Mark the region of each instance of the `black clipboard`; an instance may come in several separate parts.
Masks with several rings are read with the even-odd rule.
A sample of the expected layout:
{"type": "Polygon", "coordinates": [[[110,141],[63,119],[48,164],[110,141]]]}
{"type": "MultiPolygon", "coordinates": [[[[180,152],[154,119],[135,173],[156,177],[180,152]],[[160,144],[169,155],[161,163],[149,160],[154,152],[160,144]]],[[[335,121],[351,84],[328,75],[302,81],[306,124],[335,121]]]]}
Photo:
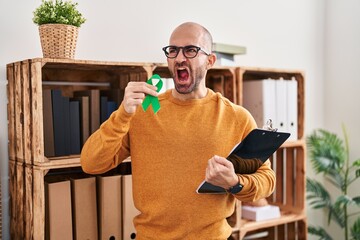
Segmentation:
{"type": "MultiPolygon", "coordinates": [[[[229,156],[233,154],[247,161],[247,159],[259,159],[263,164],[289,137],[291,133],[283,132],[279,132],[275,131],[256,128],[251,131],[242,141],[233,148],[229,156]]],[[[226,193],[226,190],[218,186],[215,186],[203,180],[196,191],[197,193],[218,194],[226,193]]]]}

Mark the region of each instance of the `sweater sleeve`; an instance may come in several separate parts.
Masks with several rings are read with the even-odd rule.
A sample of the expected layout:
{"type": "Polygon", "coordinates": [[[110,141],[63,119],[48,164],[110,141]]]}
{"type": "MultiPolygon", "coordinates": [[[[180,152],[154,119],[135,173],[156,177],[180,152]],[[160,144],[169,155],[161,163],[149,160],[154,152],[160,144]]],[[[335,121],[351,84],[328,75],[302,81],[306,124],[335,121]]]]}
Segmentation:
{"type": "Polygon", "coordinates": [[[103,123],[98,130],[93,133],[87,140],[82,148],[80,160],[83,171],[92,174],[100,174],[114,168],[130,155],[129,150],[129,142],[128,133],[130,125],[130,121],[133,115],[127,113],[122,104],[121,104],[118,110],[111,114],[108,120],[103,123]]]}
{"type": "Polygon", "coordinates": [[[237,194],[235,196],[238,200],[248,202],[253,201],[270,196],[273,192],[275,188],[276,181],[274,172],[271,168],[271,164],[268,159],[256,172],[252,174],[248,174],[238,175],[240,183],[243,185],[243,189],[237,194]]]}

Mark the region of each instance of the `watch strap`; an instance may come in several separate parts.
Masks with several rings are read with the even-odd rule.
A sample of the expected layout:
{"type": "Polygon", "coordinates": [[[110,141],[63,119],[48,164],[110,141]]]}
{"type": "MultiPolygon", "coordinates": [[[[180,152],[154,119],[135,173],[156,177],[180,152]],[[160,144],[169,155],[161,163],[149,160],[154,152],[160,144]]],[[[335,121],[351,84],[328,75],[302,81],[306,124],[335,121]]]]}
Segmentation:
{"type": "Polygon", "coordinates": [[[227,191],[228,192],[232,194],[236,194],[240,192],[242,190],[243,186],[243,185],[238,182],[237,184],[229,188],[227,191]]]}

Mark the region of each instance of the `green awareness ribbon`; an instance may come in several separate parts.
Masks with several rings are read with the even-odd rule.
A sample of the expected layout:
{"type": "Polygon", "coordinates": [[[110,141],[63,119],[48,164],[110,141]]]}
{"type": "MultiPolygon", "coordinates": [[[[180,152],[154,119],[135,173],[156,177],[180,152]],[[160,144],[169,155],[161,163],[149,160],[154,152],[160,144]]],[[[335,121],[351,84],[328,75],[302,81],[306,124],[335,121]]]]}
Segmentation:
{"type": "MultiPolygon", "coordinates": [[[[147,95],[144,100],[142,104],[142,105],[145,112],[151,104],[154,112],[154,113],[158,113],[157,112],[160,108],[160,104],[158,98],[154,96],[150,95],[147,95]]],[[[163,85],[163,82],[158,74],[154,74],[151,78],[146,81],[149,84],[154,85],[152,80],[154,79],[158,79],[159,80],[157,84],[155,85],[157,88],[156,92],[157,91],[158,93],[161,89],[163,85]]]]}

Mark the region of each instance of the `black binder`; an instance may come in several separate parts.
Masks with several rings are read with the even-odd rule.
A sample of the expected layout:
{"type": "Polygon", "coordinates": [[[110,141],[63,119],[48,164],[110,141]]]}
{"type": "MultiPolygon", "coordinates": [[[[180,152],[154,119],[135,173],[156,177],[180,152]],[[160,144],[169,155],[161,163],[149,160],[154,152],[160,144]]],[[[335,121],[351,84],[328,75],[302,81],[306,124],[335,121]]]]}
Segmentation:
{"type": "MultiPolygon", "coordinates": [[[[291,133],[273,131],[261,129],[256,128],[251,131],[241,142],[234,147],[229,156],[233,155],[233,154],[245,161],[252,161],[253,159],[257,159],[264,163],[289,137],[291,133]]],[[[226,193],[226,190],[221,187],[215,186],[205,181],[203,181],[195,192],[200,193],[226,193]]],[[[235,169],[235,172],[242,174],[241,169],[235,169]]]]}

